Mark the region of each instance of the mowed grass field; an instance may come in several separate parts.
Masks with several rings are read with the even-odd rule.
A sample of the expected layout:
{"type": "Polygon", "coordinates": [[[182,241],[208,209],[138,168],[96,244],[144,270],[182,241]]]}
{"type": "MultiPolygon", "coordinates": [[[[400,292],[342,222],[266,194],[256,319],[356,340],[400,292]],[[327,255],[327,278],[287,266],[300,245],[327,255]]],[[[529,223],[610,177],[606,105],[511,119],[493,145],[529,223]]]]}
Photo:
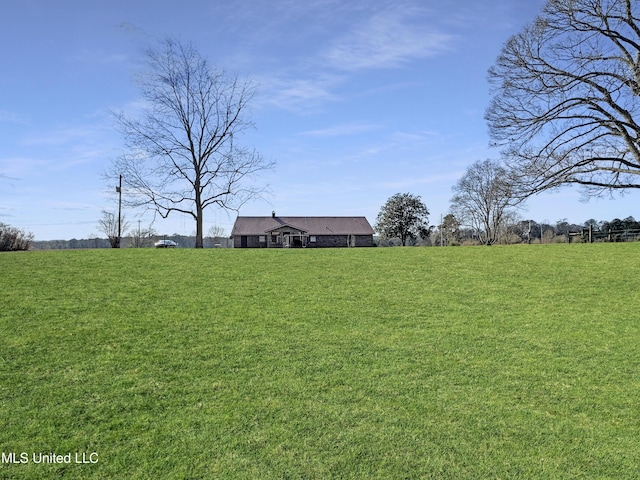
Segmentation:
{"type": "Polygon", "coordinates": [[[299,478],[503,478],[640,478],[640,244],[619,244],[311,250],[115,250],[35,252],[0,254],[0,453],[0,478],[262,479],[299,478]],[[39,454],[71,455],[71,463],[36,463],[39,454]],[[83,453],[96,463],[74,463],[83,453]]]}

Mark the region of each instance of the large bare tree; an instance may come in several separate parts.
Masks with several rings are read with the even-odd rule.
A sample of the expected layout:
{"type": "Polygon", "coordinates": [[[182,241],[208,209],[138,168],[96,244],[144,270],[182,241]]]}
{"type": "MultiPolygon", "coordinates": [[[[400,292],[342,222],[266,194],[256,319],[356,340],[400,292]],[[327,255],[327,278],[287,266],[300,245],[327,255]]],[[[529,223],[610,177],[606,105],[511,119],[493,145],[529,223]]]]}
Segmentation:
{"type": "Polygon", "coordinates": [[[549,0],[536,20],[506,42],[495,64],[488,72],[494,95],[486,114],[492,139],[504,148],[504,160],[519,174],[520,186],[526,195],[567,184],[581,184],[587,195],[595,195],[616,189],[640,188],[640,128],[638,124],[640,85],[640,3],[636,0],[549,0]]]}
{"type": "Polygon", "coordinates": [[[240,134],[254,126],[248,115],[248,107],[256,92],[250,80],[242,81],[236,76],[231,76],[209,64],[192,45],[167,38],[158,48],[147,51],[149,70],[138,79],[145,105],[140,116],[131,118],[122,113],[116,116],[128,149],[126,153],[114,161],[111,174],[123,176],[125,194],[123,198],[125,205],[151,208],[165,219],[174,211],[189,215],[196,221],[196,248],[203,248],[203,215],[206,208],[214,205],[226,209],[237,210],[243,203],[264,191],[265,187],[255,181],[255,175],[274,166],[254,150],[243,147],[238,142],[240,134]]]}
{"type": "Polygon", "coordinates": [[[107,235],[111,248],[121,248],[121,234],[129,228],[129,224],[123,215],[119,220],[117,215],[111,212],[103,210],[102,212],[102,216],[98,221],[98,230],[106,235],[107,235]]]}
{"type": "Polygon", "coordinates": [[[517,206],[523,202],[524,197],[517,195],[514,189],[514,183],[508,170],[495,160],[488,159],[483,161],[477,161],[469,167],[463,176],[452,189],[454,194],[451,200],[451,209],[455,216],[464,224],[472,228],[477,234],[480,242],[489,246],[498,240],[504,221],[517,206]]]}

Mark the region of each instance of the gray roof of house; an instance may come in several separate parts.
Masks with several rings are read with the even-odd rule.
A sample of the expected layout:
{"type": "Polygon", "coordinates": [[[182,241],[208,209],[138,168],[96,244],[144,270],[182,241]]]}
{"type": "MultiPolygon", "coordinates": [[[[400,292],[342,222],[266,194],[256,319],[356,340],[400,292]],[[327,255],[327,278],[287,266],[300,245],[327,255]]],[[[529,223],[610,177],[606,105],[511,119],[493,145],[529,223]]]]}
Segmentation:
{"type": "Polygon", "coordinates": [[[270,231],[283,226],[287,226],[304,231],[310,235],[373,235],[374,231],[365,217],[282,217],[278,216],[258,217],[247,217],[239,216],[236,220],[230,236],[247,235],[263,235],[270,231]]]}

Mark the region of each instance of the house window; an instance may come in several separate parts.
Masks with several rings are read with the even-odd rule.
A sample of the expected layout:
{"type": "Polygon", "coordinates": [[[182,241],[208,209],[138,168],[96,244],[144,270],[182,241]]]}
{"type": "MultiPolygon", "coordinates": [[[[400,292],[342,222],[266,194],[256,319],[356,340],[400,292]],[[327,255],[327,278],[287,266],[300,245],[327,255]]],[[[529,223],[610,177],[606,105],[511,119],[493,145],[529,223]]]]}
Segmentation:
{"type": "Polygon", "coordinates": [[[264,235],[260,235],[259,238],[259,242],[262,243],[266,243],[266,236],[264,235]]]}
{"type": "Polygon", "coordinates": [[[272,235],[272,237],[271,242],[276,244],[280,243],[280,240],[279,235],[272,235]]]}
{"type": "Polygon", "coordinates": [[[311,243],[315,243],[316,241],[316,236],[310,236],[309,238],[309,242],[311,243]]]}

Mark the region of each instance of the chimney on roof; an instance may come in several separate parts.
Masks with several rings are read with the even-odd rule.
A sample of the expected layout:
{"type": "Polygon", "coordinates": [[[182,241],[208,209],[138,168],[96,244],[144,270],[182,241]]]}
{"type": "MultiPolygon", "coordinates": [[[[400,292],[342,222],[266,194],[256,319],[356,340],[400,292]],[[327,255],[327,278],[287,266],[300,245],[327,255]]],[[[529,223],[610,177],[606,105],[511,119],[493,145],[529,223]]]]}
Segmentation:
{"type": "Polygon", "coordinates": [[[272,218],[275,218],[276,214],[275,211],[272,211],[272,218]]]}

